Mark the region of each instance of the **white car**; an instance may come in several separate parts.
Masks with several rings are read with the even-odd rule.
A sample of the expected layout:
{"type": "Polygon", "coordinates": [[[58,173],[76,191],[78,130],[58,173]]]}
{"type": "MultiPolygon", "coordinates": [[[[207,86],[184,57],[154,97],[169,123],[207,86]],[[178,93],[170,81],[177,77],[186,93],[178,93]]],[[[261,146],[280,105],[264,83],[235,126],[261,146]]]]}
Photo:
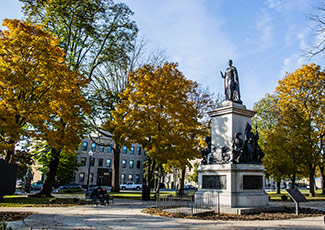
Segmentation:
{"type": "Polygon", "coordinates": [[[120,189],[123,190],[129,189],[130,190],[138,190],[142,189],[142,184],[135,184],[134,182],[130,181],[129,182],[122,184],[120,184],[120,189]]]}

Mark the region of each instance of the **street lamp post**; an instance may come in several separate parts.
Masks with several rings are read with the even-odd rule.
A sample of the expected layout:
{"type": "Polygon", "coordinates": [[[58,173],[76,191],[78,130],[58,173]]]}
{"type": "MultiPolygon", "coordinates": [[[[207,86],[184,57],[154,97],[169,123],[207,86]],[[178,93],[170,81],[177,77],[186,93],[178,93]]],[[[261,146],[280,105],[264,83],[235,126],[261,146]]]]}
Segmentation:
{"type": "Polygon", "coordinates": [[[95,153],[91,150],[88,152],[89,158],[88,172],[87,185],[87,191],[89,191],[89,186],[90,172],[90,167],[92,155],[95,153]]]}

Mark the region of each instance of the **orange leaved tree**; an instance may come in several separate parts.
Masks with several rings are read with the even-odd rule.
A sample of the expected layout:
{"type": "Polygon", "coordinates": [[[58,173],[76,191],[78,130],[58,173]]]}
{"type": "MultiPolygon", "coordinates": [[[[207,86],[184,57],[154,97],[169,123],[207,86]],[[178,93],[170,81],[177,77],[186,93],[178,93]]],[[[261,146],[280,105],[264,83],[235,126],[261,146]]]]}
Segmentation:
{"type": "MultiPolygon", "coordinates": [[[[65,53],[59,48],[57,39],[46,32],[38,25],[34,25],[18,20],[4,20],[3,25],[9,29],[0,32],[0,112],[2,115],[0,119],[0,144],[1,152],[5,157],[6,162],[10,162],[15,151],[15,146],[22,135],[28,135],[48,142],[51,149],[53,160],[51,170],[56,172],[59,156],[62,150],[70,151],[76,148],[76,146],[80,141],[80,133],[83,128],[83,123],[82,114],[90,112],[90,108],[82,94],[81,89],[87,86],[88,82],[79,72],[70,70],[64,62],[65,53]]],[[[50,195],[50,191],[54,182],[54,177],[50,180],[46,195],[50,195]]]]}

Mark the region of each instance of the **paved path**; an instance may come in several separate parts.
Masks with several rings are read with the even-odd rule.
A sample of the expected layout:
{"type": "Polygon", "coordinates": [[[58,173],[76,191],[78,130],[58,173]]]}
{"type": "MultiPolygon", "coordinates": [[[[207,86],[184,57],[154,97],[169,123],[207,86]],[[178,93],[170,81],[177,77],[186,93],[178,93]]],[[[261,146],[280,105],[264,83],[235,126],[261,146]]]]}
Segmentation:
{"type": "MultiPolygon", "coordinates": [[[[60,229],[64,230],[79,229],[199,229],[203,230],[208,229],[245,229],[249,230],[256,229],[320,229],[325,230],[324,217],[319,217],[274,221],[230,221],[226,222],[216,221],[209,221],[188,219],[172,218],[152,216],[141,213],[142,209],[153,205],[155,203],[148,202],[125,200],[116,200],[115,205],[105,206],[83,206],[52,208],[0,208],[0,211],[31,211],[36,213],[29,216],[23,221],[18,221],[10,223],[14,230],[19,229],[24,229],[28,230],[33,229],[60,229]]],[[[309,202],[309,206],[325,208],[325,202],[309,202]]]]}

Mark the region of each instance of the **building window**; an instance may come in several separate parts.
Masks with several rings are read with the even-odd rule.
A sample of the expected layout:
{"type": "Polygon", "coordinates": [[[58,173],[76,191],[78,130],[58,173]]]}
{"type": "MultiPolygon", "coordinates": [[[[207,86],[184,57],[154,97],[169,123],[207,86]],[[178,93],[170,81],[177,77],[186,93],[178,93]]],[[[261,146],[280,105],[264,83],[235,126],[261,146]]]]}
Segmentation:
{"type": "Polygon", "coordinates": [[[107,151],[108,153],[112,152],[112,150],[111,146],[108,146],[107,151]]]}
{"type": "Polygon", "coordinates": [[[125,174],[121,174],[121,183],[125,183],[126,181],[125,182],[126,178],[125,174]]]}
{"type": "Polygon", "coordinates": [[[86,157],[81,157],[81,162],[80,160],[81,166],[85,166],[86,164],[86,157]]]}
{"type": "Polygon", "coordinates": [[[89,181],[92,182],[93,182],[93,179],[94,175],[95,174],[91,173],[89,175],[89,181]]]}
{"type": "Polygon", "coordinates": [[[136,174],[135,181],[135,183],[140,183],[140,175],[138,174],[136,174]]]}
{"type": "Polygon", "coordinates": [[[126,165],[127,161],[126,160],[122,160],[122,168],[126,168],[126,165]]]}
{"type": "Polygon", "coordinates": [[[103,158],[99,158],[98,161],[98,167],[102,167],[103,165],[103,158]]]}
{"type": "Polygon", "coordinates": [[[79,176],[79,182],[83,182],[85,178],[85,173],[80,173],[79,176]]]}
{"type": "Polygon", "coordinates": [[[96,158],[92,157],[90,159],[90,166],[94,166],[95,164],[95,159],[96,158]]]}
{"type": "Polygon", "coordinates": [[[137,150],[137,155],[141,155],[141,147],[138,147],[137,150]]]}
{"type": "Polygon", "coordinates": [[[88,142],[82,142],[82,151],[87,151],[88,147],[88,142]]]}
{"type": "Polygon", "coordinates": [[[139,161],[137,161],[137,166],[136,166],[139,170],[140,168],[141,162],[139,161]]]}
{"type": "Polygon", "coordinates": [[[94,151],[96,150],[96,143],[92,143],[91,146],[91,150],[94,151]]]}
{"type": "Polygon", "coordinates": [[[133,145],[130,150],[130,154],[134,154],[135,148],[133,145]]]}
{"type": "Polygon", "coordinates": [[[106,167],[111,167],[111,159],[109,157],[106,162],[106,167]]]}
{"type": "Polygon", "coordinates": [[[128,181],[133,181],[133,175],[131,174],[129,174],[128,179],[128,181]]]}
{"type": "Polygon", "coordinates": [[[126,154],[127,152],[127,146],[123,146],[123,154],[126,154]]]}
{"type": "Polygon", "coordinates": [[[104,152],[104,145],[102,144],[100,144],[100,148],[99,146],[100,150],[100,152],[104,152]]]}
{"type": "Polygon", "coordinates": [[[134,162],[135,161],[131,160],[129,162],[129,167],[132,168],[133,168],[134,164],[134,162]]]}

